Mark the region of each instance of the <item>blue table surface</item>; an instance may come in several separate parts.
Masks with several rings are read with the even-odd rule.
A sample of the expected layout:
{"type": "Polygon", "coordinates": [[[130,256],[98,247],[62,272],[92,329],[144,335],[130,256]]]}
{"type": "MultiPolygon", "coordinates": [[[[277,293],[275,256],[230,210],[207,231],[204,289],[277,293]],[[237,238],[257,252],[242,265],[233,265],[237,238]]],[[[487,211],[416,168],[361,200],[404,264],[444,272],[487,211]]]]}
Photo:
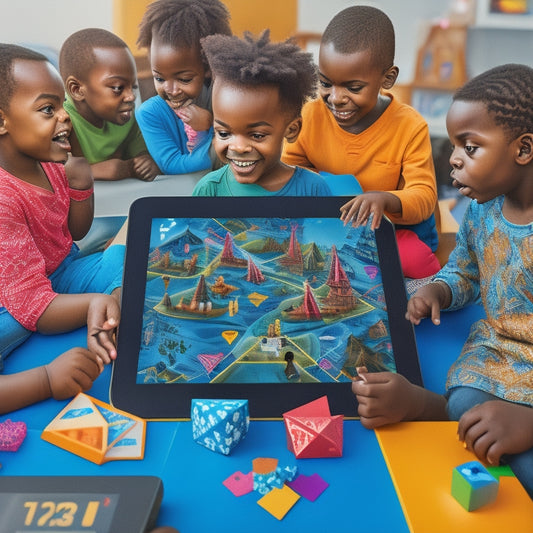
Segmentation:
{"type": "MultiPolygon", "coordinates": [[[[163,479],[164,495],[157,525],[172,525],[184,533],[215,531],[221,533],[253,530],[258,533],[276,531],[302,531],[315,532],[338,531],[403,533],[409,531],[389,473],[374,432],[364,429],[358,420],[345,420],[343,458],[297,460],[288,449],[284,424],[280,421],[252,421],[246,438],[227,456],[212,452],[194,442],[190,422],[150,421],[147,425],[145,457],[140,461],[114,461],[101,465],[94,464],[44,441],[40,437],[41,432],[67,402],[48,400],[0,417],[0,420],[24,421],[28,426],[28,435],[17,453],[0,452],[1,475],[155,475],[163,479]],[[259,494],[255,492],[237,498],[221,482],[236,471],[246,473],[252,471],[252,460],[257,457],[277,457],[281,466],[297,464],[299,473],[307,475],[318,473],[330,486],[314,503],[301,498],[281,522],[257,505],[259,494]]],[[[442,314],[442,324],[438,327],[425,320],[415,330],[421,366],[425,387],[440,393],[444,391],[446,372],[459,353],[472,323],[484,315],[481,307],[473,306],[464,310],[442,314]]],[[[5,372],[12,373],[50,361],[59,353],[75,345],[85,345],[85,328],[71,333],[49,337],[35,334],[6,361],[5,372]]],[[[111,370],[108,366],[87,394],[108,402],[111,370]]]]}

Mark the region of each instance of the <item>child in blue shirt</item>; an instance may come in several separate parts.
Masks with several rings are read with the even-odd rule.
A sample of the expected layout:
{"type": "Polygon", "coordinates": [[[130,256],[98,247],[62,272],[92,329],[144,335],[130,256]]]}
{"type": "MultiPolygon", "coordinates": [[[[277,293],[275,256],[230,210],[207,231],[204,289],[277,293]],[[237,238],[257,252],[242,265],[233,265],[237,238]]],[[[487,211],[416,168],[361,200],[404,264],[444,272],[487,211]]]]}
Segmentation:
{"type": "Polygon", "coordinates": [[[279,196],[283,195],[300,196],[305,195],[330,196],[331,192],[325,180],[319,175],[309,170],[288,165],[280,161],[284,140],[294,143],[300,131],[302,122],[300,111],[306,99],[314,96],[317,83],[317,72],[310,55],[291,42],[273,43],[269,42],[269,32],[265,31],[256,41],[250,34],[245,34],[244,39],[229,36],[213,35],[202,40],[202,45],[214,77],[213,88],[214,148],[220,160],[225,166],[204,176],[198,183],[193,192],[193,196],[279,196]]]}
{"type": "Polygon", "coordinates": [[[211,87],[211,75],[200,45],[201,38],[216,33],[231,35],[228,9],[218,0],[157,0],[149,5],[142,19],[137,44],[148,49],[157,95],[144,102],[135,113],[149,151],[163,174],[181,174],[212,169],[216,164],[216,159],[210,152],[212,138],[211,87]]]}

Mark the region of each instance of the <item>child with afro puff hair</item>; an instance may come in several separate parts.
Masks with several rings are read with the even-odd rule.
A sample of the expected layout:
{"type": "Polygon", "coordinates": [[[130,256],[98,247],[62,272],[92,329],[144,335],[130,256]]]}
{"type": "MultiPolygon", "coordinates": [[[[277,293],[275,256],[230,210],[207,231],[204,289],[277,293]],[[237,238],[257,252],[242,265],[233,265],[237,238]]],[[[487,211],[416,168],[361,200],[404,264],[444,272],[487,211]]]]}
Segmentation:
{"type": "Polygon", "coordinates": [[[192,196],[300,196],[305,195],[330,196],[331,192],[325,180],[319,175],[309,170],[282,163],[281,157],[284,140],[290,143],[295,141],[301,129],[301,109],[306,100],[314,96],[317,83],[317,73],[310,54],[303,51],[291,41],[272,43],[267,30],[257,39],[247,32],[242,40],[234,36],[215,35],[204,38],[201,42],[213,76],[213,90],[212,99],[214,123],[214,148],[218,157],[225,166],[204,176],[195,187],[192,196]]]}

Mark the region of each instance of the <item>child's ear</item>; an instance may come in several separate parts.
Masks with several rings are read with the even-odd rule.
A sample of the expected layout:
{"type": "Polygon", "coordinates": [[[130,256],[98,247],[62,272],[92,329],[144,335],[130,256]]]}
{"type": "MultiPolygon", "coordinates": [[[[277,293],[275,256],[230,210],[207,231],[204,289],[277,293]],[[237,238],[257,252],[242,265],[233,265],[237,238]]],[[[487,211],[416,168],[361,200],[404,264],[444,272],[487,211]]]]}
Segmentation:
{"type": "Polygon", "coordinates": [[[83,101],[85,97],[83,83],[73,76],[68,76],[65,82],[65,88],[67,93],[73,100],[78,101],[83,101]]]}
{"type": "Polygon", "coordinates": [[[302,127],[302,118],[299,116],[291,121],[286,128],[284,136],[288,143],[294,143],[297,139],[302,127]]]}
{"type": "Polygon", "coordinates": [[[390,90],[394,85],[396,81],[399,74],[399,68],[396,66],[392,66],[385,72],[383,81],[382,86],[383,89],[390,90]]]}
{"type": "Polygon", "coordinates": [[[516,163],[523,165],[529,164],[533,159],[533,134],[527,133],[520,136],[517,140],[517,147],[518,147],[516,159],[516,163]]]}
{"type": "Polygon", "coordinates": [[[5,115],[3,110],[1,108],[0,111],[0,135],[3,135],[7,133],[8,131],[6,125],[5,115]]]}

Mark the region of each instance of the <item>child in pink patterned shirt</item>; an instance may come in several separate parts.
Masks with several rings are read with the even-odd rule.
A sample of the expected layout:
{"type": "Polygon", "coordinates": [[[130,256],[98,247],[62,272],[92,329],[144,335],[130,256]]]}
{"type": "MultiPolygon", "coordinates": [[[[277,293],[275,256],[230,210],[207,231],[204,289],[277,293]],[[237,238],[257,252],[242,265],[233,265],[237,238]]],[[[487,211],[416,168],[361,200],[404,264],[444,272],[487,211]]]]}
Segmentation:
{"type": "Polygon", "coordinates": [[[0,232],[2,243],[0,250],[0,372],[5,357],[35,330],[50,335],[88,326],[87,348],[73,348],[46,365],[10,375],[0,375],[0,412],[8,412],[50,397],[64,399],[90,387],[106,363],[110,363],[116,356],[114,337],[120,314],[119,303],[124,246],[111,246],[109,251],[80,258],[74,240],[82,238],[91,226],[93,214],[93,179],[88,165],[84,159],[72,159],[66,163],[70,149],[69,136],[71,129],[70,119],[63,108],[64,88],[59,74],[43,55],[16,45],[0,44],[0,197],[0,232]]]}

